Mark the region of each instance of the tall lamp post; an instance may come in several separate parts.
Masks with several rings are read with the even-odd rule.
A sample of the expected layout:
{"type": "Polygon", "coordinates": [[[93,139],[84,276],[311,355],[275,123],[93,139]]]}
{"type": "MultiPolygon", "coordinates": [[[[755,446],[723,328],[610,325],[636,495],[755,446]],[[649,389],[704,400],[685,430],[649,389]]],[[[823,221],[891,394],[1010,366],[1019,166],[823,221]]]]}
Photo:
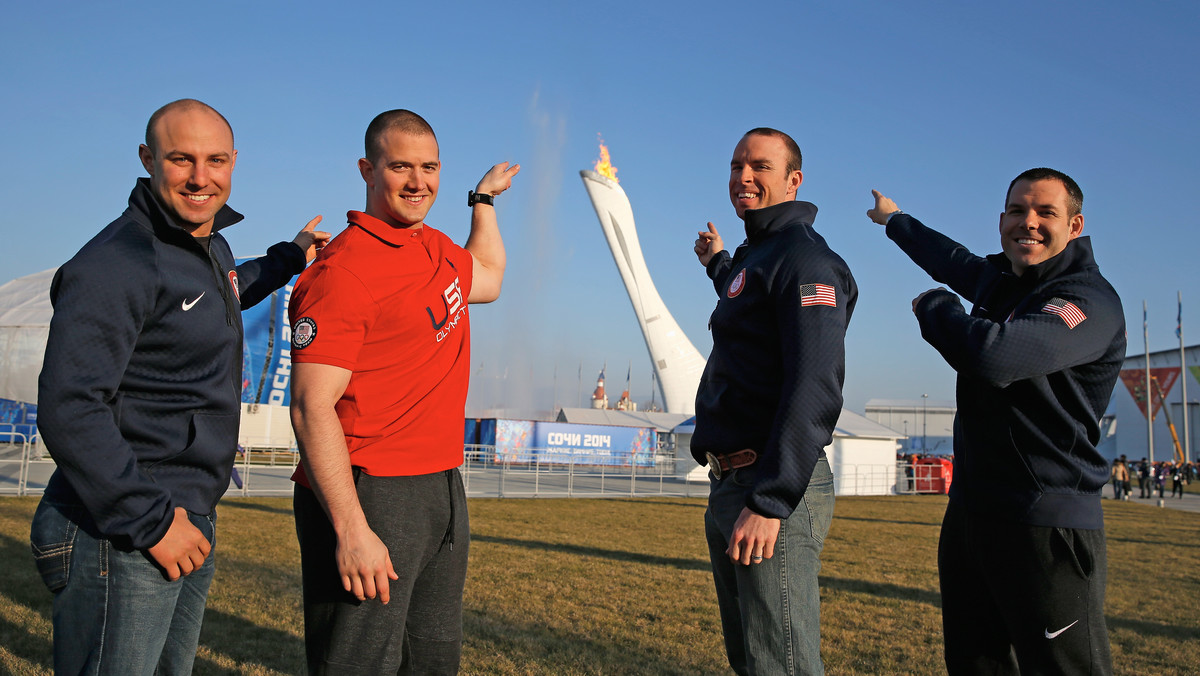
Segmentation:
{"type": "Polygon", "coordinates": [[[927,454],[927,404],[928,394],[923,392],[922,397],[923,401],[922,442],[922,452],[927,454]]]}

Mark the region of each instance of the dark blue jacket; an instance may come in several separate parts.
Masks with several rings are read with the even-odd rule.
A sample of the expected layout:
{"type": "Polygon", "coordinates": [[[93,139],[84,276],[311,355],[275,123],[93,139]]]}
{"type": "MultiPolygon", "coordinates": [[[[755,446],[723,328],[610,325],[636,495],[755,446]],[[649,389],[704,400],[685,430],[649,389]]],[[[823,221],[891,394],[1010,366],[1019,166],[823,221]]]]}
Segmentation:
{"type": "Polygon", "coordinates": [[[1100,436],[1098,421],[1109,401],[1125,355],[1126,341],[1123,309],[1117,293],[1098,271],[1088,236],[1069,241],[1064,251],[1016,276],[1004,254],[979,257],[904,213],[891,217],[886,232],[923,270],[975,305],[968,315],[955,295],[947,291],[927,293],[915,309],[923,336],[958,373],[954,444],[955,456],[951,498],[975,512],[1037,526],[1094,529],[1103,527],[1100,492],[1109,477],[1109,462],[1095,450],[1100,436]]]}
{"type": "Polygon", "coordinates": [[[153,195],[148,179],[142,178],[132,191],[127,210],[98,234],[56,272],[50,292],[54,308],[39,386],[39,428],[43,441],[58,466],[48,484],[44,500],[84,506],[91,520],[79,525],[126,548],[145,549],[157,543],[169,528],[177,505],[197,514],[209,514],[227,487],[235,454],[240,417],[243,341],[240,311],[268,296],[304,268],[304,253],[290,241],[274,245],[266,256],[237,266],[225,238],[214,232],[243,219],[226,205],[217,215],[208,252],[191,234],[174,224],[153,195]]]}
{"type": "Polygon", "coordinates": [[[696,426],[691,443],[692,455],[703,465],[706,452],[724,454],[748,448],[759,452],[754,486],[747,498],[747,506],[760,515],[786,519],[802,499],[822,450],[828,445],[841,410],[845,360],[844,337],[859,291],[846,264],[811,227],[817,210],[810,202],[789,201],[763,209],[745,211],[746,242],[732,256],[723,251],[713,256],[706,269],[720,298],[710,320],[714,346],[700,383],[696,403],[696,426]]]}

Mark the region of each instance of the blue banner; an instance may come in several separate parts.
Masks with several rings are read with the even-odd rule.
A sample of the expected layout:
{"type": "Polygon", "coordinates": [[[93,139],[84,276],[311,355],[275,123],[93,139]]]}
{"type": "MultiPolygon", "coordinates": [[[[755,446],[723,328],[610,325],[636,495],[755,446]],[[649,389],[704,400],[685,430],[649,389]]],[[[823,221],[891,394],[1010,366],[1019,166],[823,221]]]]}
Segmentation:
{"type": "Polygon", "coordinates": [[[290,405],[290,380],[291,360],[290,355],[291,329],[288,321],[287,308],[293,286],[288,284],[242,314],[244,330],[242,396],[242,403],[256,403],[286,406],[290,405]]]}
{"type": "Polygon", "coordinates": [[[578,424],[495,419],[479,421],[479,443],[495,446],[494,462],[501,463],[579,464],[614,466],[653,466],[656,438],[655,429],[600,425],[582,425],[578,424]]]}
{"type": "Polygon", "coordinates": [[[31,439],[36,433],[37,413],[37,404],[4,399],[0,399],[0,443],[22,443],[31,439]]]}

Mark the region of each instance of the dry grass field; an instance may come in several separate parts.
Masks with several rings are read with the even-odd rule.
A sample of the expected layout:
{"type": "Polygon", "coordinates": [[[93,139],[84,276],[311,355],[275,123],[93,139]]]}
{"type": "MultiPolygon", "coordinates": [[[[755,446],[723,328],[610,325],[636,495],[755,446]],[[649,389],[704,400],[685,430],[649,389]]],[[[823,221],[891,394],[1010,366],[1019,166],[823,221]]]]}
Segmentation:
{"type": "MultiPolygon", "coordinates": [[[[727,674],[702,531],[703,499],[471,500],[471,566],[467,585],[463,674],[727,674]]],[[[937,537],[944,497],[839,498],[821,573],[823,605],[823,652],[829,674],[942,674],[940,617],[935,565],[937,537]]],[[[225,499],[219,509],[218,572],[209,600],[196,674],[298,674],[304,672],[298,560],[289,499],[225,499]]],[[[1105,500],[1109,547],[1108,617],[1117,674],[1186,675],[1200,671],[1200,515],[1105,500]]],[[[36,498],[0,498],[0,673],[49,674],[51,665],[50,595],[36,577],[26,537],[36,498]]]]}

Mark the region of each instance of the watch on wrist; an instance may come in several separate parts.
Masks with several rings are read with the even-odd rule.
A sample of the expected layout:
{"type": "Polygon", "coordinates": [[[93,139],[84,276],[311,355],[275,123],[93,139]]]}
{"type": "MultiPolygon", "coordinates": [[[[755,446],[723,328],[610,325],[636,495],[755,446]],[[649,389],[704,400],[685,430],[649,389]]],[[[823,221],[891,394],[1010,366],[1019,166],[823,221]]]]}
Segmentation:
{"type": "Polygon", "coordinates": [[[473,207],[476,203],[480,203],[494,206],[494,196],[487,193],[478,193],[469,189],[468,194],[467,203],[468,207],[473,207]]]}

